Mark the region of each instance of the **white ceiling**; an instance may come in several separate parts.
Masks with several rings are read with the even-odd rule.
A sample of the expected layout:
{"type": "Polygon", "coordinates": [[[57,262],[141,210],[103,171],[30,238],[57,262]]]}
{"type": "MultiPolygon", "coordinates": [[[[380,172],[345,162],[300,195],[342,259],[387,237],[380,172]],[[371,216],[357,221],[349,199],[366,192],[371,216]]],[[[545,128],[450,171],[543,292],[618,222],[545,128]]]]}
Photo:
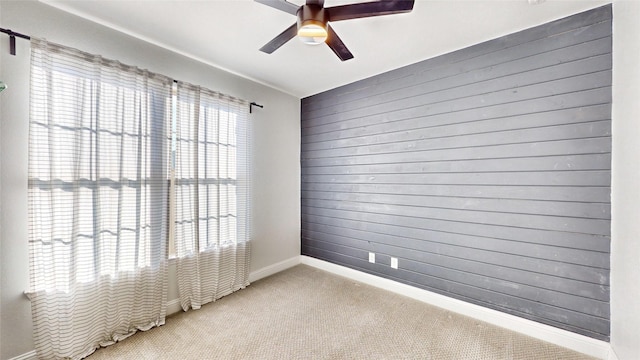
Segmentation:
{"type": "MultiPolygon", "coordinates": [[[[547,0],[532,6],[527,0],[417,0],[411,13],[334,22],[332,26],[356,58],[342,63],[327,46],[308,46],[294,38],[271,55],[260,52],[259,48],[296,21],[295,16],[249,0],[210,0],[206,1],[174,0],[163,1],[141,0],[118,1],[110,0],[74,1],[62,0],[42,0],[48,4],[86,18],[212,65],[299,97],[311,95],[397,68],[605,4],[611,2],[606,0],[547,0]]],[[[361,0],[325,0],[325,7],[365,1],[361,0]]],[[[291,0],[301,6],[305,0],[291,0]]]]}

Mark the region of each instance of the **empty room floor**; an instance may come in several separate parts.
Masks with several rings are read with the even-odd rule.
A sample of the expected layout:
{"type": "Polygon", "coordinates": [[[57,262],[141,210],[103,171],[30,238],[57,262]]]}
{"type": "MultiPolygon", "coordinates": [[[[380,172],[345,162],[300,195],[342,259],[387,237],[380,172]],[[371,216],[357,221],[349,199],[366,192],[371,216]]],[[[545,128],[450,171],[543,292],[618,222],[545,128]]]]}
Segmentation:
{"type": "Polygon", "coordinates": [[[301,265],[253,283],[247,288],[207,305],[196,311],[182,312],[168,318],[165,325],[146,332],[140,332],[115,345],[96,351],[88,360],[109,359],[441,359],[469,359],[569,359],[573,360],[594,358],[432,306],[409,298],[347,279],[304,265],[301,265]]]}

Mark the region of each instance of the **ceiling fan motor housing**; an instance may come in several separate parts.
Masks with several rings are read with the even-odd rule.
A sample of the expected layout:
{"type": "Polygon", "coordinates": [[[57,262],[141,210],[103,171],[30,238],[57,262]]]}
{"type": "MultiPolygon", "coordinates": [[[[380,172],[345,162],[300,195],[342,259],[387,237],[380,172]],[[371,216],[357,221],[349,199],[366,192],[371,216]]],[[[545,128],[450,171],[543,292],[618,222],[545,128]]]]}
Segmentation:
{"type": "Polygon", "coordinates": [[[297,12],[297,28],[299,29],[304,26],[311,25],[316,25],[326,29],[326,25],[328,20],[328,14],[326,9],[318,5],[312,4],[310,5],[305,5],[301,6],[297,12]]]}

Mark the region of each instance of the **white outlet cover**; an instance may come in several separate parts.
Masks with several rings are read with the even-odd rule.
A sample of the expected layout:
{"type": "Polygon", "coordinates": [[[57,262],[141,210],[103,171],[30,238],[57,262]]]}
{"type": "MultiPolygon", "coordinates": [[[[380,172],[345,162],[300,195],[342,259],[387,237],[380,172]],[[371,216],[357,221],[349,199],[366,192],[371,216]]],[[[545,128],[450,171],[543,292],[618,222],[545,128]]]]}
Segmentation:
{"type": "Polygon", "coordinates": [[[390,266],[395,269],[398,269],[398,258],[392,257],[391,258],[390,266]]]}
{"type": "Polygon", "coordinates": [[[375,263],[375,253],[369,252],[369,262],[371,263],[375,263]]]}

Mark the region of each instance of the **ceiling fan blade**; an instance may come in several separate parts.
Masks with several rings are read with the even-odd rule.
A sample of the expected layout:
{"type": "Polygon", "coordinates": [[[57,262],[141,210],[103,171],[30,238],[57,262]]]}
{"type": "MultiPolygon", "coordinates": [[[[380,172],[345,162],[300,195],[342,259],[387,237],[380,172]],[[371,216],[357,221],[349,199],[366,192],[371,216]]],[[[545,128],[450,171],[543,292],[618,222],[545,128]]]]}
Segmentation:
{"type": "Polygon", "coordinates": [[[293,38],[297,35],[297,23],[295,23],[292,25],[266,44],[261,48],[259,50],[266,53],[270,54],[280,47],[293,38]]]}
{"type": "Polygon", "coordinates": [[[297,12],[300,7],[300,6],[287,2],[289,1],[281,0],[254,0],[257,2],[271,7],[291,14],[293,15],[297,15],[297,12]]]}
{"type": "Polygon", "coordinates": [[[382,0],[378,1],[344,5],[326,8],[329,14],[329,21],[338,21],[359,18],[386,15],[410,12],[413,8],[414,4],[414,0],[382,0]]]}
{"type": "Polygon", "coordinates": [[[327,31],[328,35],[327,38],[326,43],[341,60],[341,61],[345,61],[354,58],[353,54],[348,50],[346,46],[331,27],[328,23],[327,25],[327,31]]]}
{"type": "Polygon", "coordinates": [[[306,5],[318,5],[319,7],[323,7],[324,5],[324,0],[306,0],[306,5]]]}

